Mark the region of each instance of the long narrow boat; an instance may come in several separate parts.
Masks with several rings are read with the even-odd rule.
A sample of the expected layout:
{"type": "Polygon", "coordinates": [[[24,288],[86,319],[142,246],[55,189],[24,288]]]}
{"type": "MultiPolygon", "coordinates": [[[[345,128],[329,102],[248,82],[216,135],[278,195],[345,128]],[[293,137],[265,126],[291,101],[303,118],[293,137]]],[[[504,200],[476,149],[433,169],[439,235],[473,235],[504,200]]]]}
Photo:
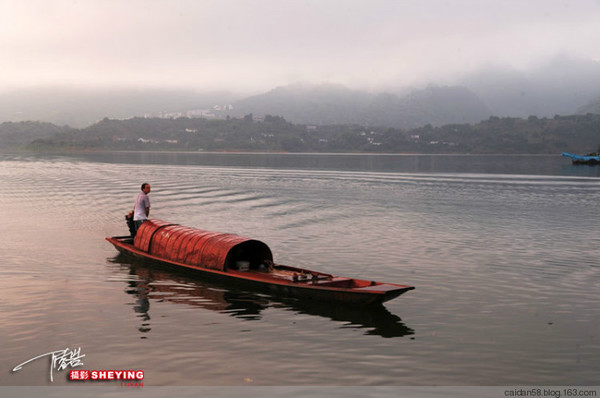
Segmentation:
{"type": "Polygon", "coordinates": [[[578,155],[565,152],[564,153],[563,151],[562,156],[567,157],[571,159],[573,164],[580,164],[595,165],[600,164],[600,156],[596,155],[578,155]]]}
{"type": "Polygon", "coordinates": [[[141,225],[134,239],[129,236],[116,236],[106,238],[120,253],[157,262],[178,269],[185,269],[200,273],[206,277],[268,291],[277,295],[349,303],[357,305],[381,304],[415,288],[410,286],[335,276],[330,274],[273,263],[273,257],[270,248],[263,242],[232,234],[205,231],[157,220],[148,220],[141,225]]]}

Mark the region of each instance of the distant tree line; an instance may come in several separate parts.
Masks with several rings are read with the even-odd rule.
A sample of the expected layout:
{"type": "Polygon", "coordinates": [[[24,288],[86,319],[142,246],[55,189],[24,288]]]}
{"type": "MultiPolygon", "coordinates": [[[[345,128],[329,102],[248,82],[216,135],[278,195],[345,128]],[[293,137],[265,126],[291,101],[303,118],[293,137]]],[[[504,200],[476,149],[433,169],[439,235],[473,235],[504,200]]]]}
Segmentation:
{"type": "Polygon", "coordinates": [[[0,125],[0,149],[23,147],[35,140],[42,140],[46,139],[50,141],[60,134],[76,131],[68,126],[60,127],[50,123],[27,121],[22,122],[5,122],[0,125]]]}
{"type": "Polygon", "coordinates": [[[533,154],[558,153],[565,151],[578,153],[596,151],[600,143],[600,115],[592,114],[544,118],[530,117],[526,119],[492,117],[478,124],[456,124],[439,127],[426,126],[410,130],[405,130],[386,127],[368,127],[357,125],[333,125],[321,126],[289,123],[281,117],[268,115],[258,120],[251,114],[239,119],[213,120],[198,118],[163,119],[159,118],[135,118],[124,120],[105,119],[87,128],[79,129],[36,122],[0,123],[0,149],[21,147],[32,150],[61,150],[76,149],[206,151],[274,151],[297,152],[362,152],[385,153],[516,153],[533,154]]]}

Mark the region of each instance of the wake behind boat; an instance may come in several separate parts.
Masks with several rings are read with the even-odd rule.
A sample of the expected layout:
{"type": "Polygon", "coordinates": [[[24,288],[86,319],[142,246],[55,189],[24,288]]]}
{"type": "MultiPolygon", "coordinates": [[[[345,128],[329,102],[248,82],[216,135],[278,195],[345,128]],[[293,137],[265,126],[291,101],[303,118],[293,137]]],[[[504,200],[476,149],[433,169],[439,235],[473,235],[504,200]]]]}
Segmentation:
{"type": "Polygon", "coordinates": [[[253,287],[283,296],[349,303],[357,305],[381,304],[415,288],[410,286],[335,276],[330,274],[273,263],[273,257],[270,249],[265,243],[233,234],[206,231],[157,220],[148,220],[141,225],[134,239],[128,236],[118,236],[105,238],[121,253],[140,258],[159,262],[177,269],[185,269],[198,272],[205,276],[231,283],[253,287]]]}

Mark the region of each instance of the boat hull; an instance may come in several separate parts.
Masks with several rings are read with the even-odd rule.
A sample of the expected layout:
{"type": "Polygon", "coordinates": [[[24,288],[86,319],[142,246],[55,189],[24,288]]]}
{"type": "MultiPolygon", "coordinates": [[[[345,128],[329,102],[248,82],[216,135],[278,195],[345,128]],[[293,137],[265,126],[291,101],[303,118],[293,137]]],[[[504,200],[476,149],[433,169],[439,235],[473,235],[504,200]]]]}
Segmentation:
{"type": "Polygon", "coordinates": [[[571,159],[573,164],[582,165],[596,165],[600,164],[600,156],[582,155],[578,155],[564,152],[563,151],[562,156],[567,157],[571,159]]]}
{"type": "MultiPolygon", "coordinates": [[[[325,280],[290,280],[273,278],[270,274],[262,272],[231,270],[222,271],[179,262],[149,254],[135,247],[130,237],[117,237],[106,238],[121,254],[142,259],[149,265],[157,265],[173,270],[191,272],[206,279],[237,286],[263,291],[277,296],[343,303],[360,306],[377,305],[395,298],[415,288],[411,286],[374,282],[328,275],[325,280]]],[[[325,275],[321,273],[284,266],[280,266],[286,270],[325,275]]]]}

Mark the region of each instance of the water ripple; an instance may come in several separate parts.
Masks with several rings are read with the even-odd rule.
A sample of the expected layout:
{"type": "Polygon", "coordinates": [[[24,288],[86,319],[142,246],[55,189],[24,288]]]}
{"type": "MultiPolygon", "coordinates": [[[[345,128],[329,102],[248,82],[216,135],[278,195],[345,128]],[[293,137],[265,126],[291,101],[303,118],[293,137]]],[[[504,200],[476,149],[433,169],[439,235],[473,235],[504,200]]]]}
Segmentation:
{"type": "MultiPolygon", "coordinates": [[[[144,367],[152,377],[152,384],[204,384],[245,385],[248,378],[259,384],[485,384],[591,384],[597,377],[595,370],[600,347],[597,332],[600,318],[596,291],[600,281],[597,215],[600,181],[597,177],[443,172],[312,169],[147,163],[91,162],[82,158],[14,157],[0,159],[0,207],[3,217],[0,281],[0,315],[6,359],[10,364],[67,344],[82,344],[97,368],[144,367]],[[262,240],[270,246],[278,262],[310,267],[332,273],[416,285],[418,289],[376,310],[367,311],[283,301],[267,295],[207,283],[174,273],[118,259],[103,237],[127,233],[123,218],[145,180],[153,185],[151,216],[205,229],[236,233],[262,240]]],[[[18,373],[10,377],[15,384],[36,383],[33,375],[18,373]]]]}

